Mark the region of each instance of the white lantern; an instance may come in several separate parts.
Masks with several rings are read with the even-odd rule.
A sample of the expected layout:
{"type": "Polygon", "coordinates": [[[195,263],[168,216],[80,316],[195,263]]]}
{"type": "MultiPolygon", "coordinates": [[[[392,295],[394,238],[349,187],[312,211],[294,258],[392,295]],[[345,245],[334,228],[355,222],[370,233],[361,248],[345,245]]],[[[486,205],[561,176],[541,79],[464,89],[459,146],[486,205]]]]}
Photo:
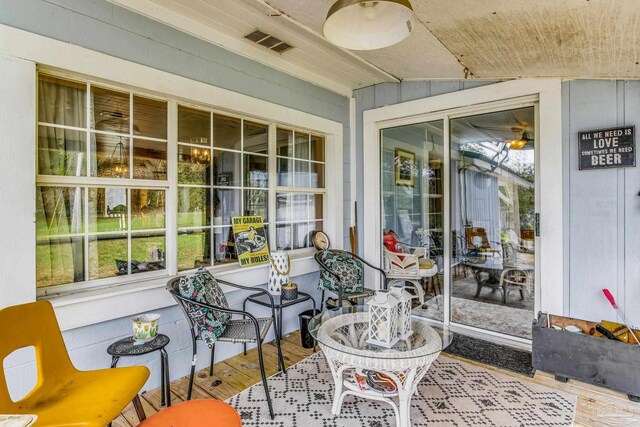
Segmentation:
{"type": "Polygon", "coordinates": [[[290,281],[289,275],[291,266],[289,257],[286,251],[272,251],[270,257],[271,264],[269,273],[268,290],[272,295],[280,295],[281,293],[282,286],[286,284],[290,281]]]}
{"type": "Polygon", "coordinates": [[[384,291],[377,291],[374,295],[367,303],[369,307],[369,331],[367,343],[384,347],[391,348],[398,340],[398,300],[388,292],[384,291]]]}
{"type": "Polygon", "coordinates": [[[401,339],[406,339],[410,337],[413,332],[411,328],[411,302],[414,297],[401,287],[392,287],[391,294],[399,301],[397,306],[398,312],[397,316],[398,322],[398,337],[401,339]]]}

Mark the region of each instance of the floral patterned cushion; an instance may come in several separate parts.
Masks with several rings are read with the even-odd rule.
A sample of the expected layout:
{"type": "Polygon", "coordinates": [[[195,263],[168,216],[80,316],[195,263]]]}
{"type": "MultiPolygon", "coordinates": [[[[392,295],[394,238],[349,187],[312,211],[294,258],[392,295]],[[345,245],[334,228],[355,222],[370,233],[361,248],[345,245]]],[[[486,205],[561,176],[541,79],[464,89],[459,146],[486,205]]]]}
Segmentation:
{"type": "MultiPolygon", "coordinates": [[[[196,273],[184,277],[180,280],[179,287],[179,291],[182,296],[209,305],[225,308],[229,308],[228,302],[218,283],[208,270],[204,268],[199,268],[196,273]]],[[[186,303],[187,313],[195,325],[196,329],[196,337],[202,339],[210,348],[215,343],[225,330],[227,325],[231,318],[231,314],[209,309],[195,304],[186,303]]]]}
{"type": "Polygon", "coordinates": [[[363,291],[363,281],[364,267],[362,262],[350,256],[325,250],[320,252],[319,257],[323,264],[338,276],[339,280],[332,274],[322,268],[320,270],[320,279],[317,287],[322,290],[330,290],[338,293],[340,286],[344,293],[357,293],[363,291]]]}

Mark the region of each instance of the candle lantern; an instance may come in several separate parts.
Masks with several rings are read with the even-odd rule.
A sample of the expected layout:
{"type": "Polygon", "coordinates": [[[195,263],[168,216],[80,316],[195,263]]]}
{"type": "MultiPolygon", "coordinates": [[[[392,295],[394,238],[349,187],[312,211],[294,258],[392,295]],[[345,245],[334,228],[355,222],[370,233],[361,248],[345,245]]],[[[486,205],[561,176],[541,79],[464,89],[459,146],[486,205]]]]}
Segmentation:
{"type": "Polygon", "coordinates": [[[374,295],[367,303],[369,310],[369,331],[367,343],[384,347],[391,348],[398,340],[398,300],[388,292],[384,291],[377,291],[374,295]]]}
{"type": "Polygon", "coordinates": [[[413,332],[411,328],[411,302],[414,297],[401,287],[393,287],[390,292],[398,301],[397,309],[398,335],[399,339],[406,339],[410,337],[413,332]]]}

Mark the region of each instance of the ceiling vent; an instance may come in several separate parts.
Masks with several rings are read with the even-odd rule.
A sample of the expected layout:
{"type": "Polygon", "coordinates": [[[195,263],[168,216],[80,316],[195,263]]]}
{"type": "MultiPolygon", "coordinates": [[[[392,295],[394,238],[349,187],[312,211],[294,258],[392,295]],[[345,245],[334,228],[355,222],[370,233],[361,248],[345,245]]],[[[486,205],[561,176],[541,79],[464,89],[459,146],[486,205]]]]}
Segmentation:
{"type": "Polygon", "coordinates": [[[246,35],[245,38],[253,42],[263,46],[269,49],[278,53],[282,53],[294,47],[284,42],[279,39],[260,30],[256,30],[251,33],[246,35]]]}

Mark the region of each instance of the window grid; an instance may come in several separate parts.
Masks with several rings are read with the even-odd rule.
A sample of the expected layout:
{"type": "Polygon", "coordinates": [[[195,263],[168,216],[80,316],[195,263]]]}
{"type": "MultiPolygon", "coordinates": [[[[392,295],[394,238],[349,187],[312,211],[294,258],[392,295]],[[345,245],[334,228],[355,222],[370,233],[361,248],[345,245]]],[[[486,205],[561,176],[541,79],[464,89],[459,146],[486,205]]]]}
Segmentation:
{"type": "Polygon", "coordinates": [[[277,133],[290,132],[291,156],[280,155],[279,150],[276,157],[277,161],[286,159],[289,166],[293,166],[293,171],[288,169],[285,181],[286,185],[281,185],[282,181],[279,175],[276,198],[276,209],[279,209],[278,204],[282,199],[286,200],[286,214],[287,220],[279,220],[279,214],[275,217],[276,236],[276,243],[277,249],[293,250],[311,246],[310,232],[321,228],[323,223],[324,207],[320,216],[311,213],[315,204],[315,197],[320,195],[323,208],[325,201],[324,175],[321,182],[317,182],[315,186],[311,183],[313,172],[311,166],[315,164],[321,165],[323,176],[325,172],[325,141],[324,137],[300,130],[278,127],[277,133]],[[299,216],[295,214],[296,204],[295,199],[306,195],[306,219],[293,219],[299,216]],[[315,160],[311,144],[312,138],[322,138],[321,160],[315,160]],[[298,153],[299,146],[298,134],[306,135],[306,149],[307,157],[303,157],[305,153],[298,153]],[[298,162],[307,166],[305,169],[297,169],[298,162]],[[304,179],[298,179],[298,174],[302,174],[304,179]]]}
{"type": "MultiPolygon", "coordinates": [[[[82,240],[82,279],[63,284],[59,284],[51,278],[55,273],[51,270],[43,277],[50,277],[48,281],[41,283],[38,275],[38,286],[42,287],[45,293],[50,289],[54,291],[68,289],[89,288],[121,277],[114,271],[111,278],[92,279],[93,275],[100,276],[100,264],[96,267],[92,265],[92,241],[96,246],[96,254],[99,237],[120,236],[127,239],[126,274],[129,278],[132,273],[132,240],[145,234],[151,237],[162,235],[165,252],[167,227],[166,220],[166,205],[162,207],[165,220],[164,227],[150,230],[132,230],[132,203],[131,190],[163,191],[165,200],[168,187],[168,179],[156,180],[150,187],[148,180],[134,178],[134,148],[136,144],[134,140],[160,142],[168,146],[168,139],[158,138],[134,134],[134,93],[120,88],[113,88],[106,85],[94,85],[89,81],[82,82],[45,73],[39,73],[39,83],[45,81],[53,86],[70,83],[84,90],[81,101],[85,103],[82,126],[72,126],[63,123],[61,119],[57,119],[57,108],[53,110],[54,116],[51,121],[37,120],[38,138],[42,137],[41,131],[47,129],[60,129],[84,134],[84,171],[74,175],[60,174],[53,170],[41,170],[38,158],[42,154],[39,140],[36,156],[38,199],[45,197],[42,193],[47,188],[74,189],[82,194],[82,233],[45,234],[36,236],[38,243],[58,241],[64,239],[72,240],[78,238],[82,240]],[[117,188],[124,190],[127,198],[127,219],[126,230],[100,232],[90,228],[90,190],[98,188],[110,189],[117,188]],[[94,110],[93,101],[93,87],[125,94],[128,100],[128,122],[126,131],[119,132],[97,129],[97,118],[99,112],[94,110]],[[128,140],[129,152],[126,160],[129,175],[121,178],[98,176],[98,135],[111,136],[128,140]],[[92,170],[92,161],[95,161],[96,171],[92,170]],[[92,145],[92,137],[96,137],[96,142],[92,145]]],[[[141,103],[150,100],[168,104],[166,100],[159,100],[143,95],[137,96],[141,103]]],[[[50,252],[45,252],[51,261],[51,250],[59,250],[46,244],[50,252]]],[[[38,84],[38,97],[43,96],[38,84]]],[[[67,134],[63,136],[66,144],[67,134]]],[[[57,205],[53,213],[55,218],[57,205]]]]}
{"type": "MultiPolygon", "coordinates": [[[[178,258],[178,243],[175,236],[196,230],[209,230],[212,264],[218,265],[215,261],[215,230],[229,229],[231,224],[217,225],[215,221],[214,190],[234,190],[238,192],[240,211],[235,215],[244,215],[250,191],[264,191],[264,197],[267,201],[263,208],[270,221],[265,223],[272,251],[276,246],[276,212],[270,201],[283,191],[323,196],[323,210],[311,222],[321,225],[324,220],[325,189],[290,186],[280,186],[278,180],[278,158],[292,159],[295,173],[296,150],[295,135],[292,140],[293,148],[292,157],[279,156],[276,150],[276,129],[286,129],[276,123],[235,116],[226,112],[220,113],[203,106],[194,107],[190,105],[146,95],[101,82],[94,87],[128,94],[129,108],[128,132],[118,132],[96,128],[92,120],[92,82],[87,80],[79,82],[73,77],[47,72],[38,75],[52,77],[60,82],[80,83],[84,91],[85,109],[84,126],[72,126],[56,119],[50,122],[37,120],[38,127],[59,129],[79,132],[85,135],[85,145],[82,151],[86,157],[82,176],[40,174],[39,164],[36,159],[38,170],[36,181],[37,187],[80,187],[83,197],[83,233],[62,234],[46,238],[81,237],[84,248],[84,281],[47,285],[38,289],[38,295],[54,294],[67,291],[113,285],[176,274],[179,266],[169,258],[178,258]],[[91,212],[89,194],[92,188],[114,188],[123,188],[127,195],[127,231],[90,231],[91,212]],[[90,246],[97,243],[97,237],[111,235],[127,235],[127,275],[100,279],[89,279],[91,266],[90,246]],[[96,175],[92,169],[92,151],[98,148],[91,139],[97,135],[127,138],[129,144],[128,157],[128,176],[123,178],[96,175]],[[175,195],[181,188],[201,188],[208,190],[210,215],[207,226],[193,225],[178,227],[175,216],[178,211],[178,203],[171,207],[174,211],[171,215],[168,208],[169,193],[175,195]],[[164,195],[164,228],[132,230],[133,208],[131,192],[135,189],[162,190],[164,195]],[[158,234],[163,236],[166,265],[165,270],[132,275],[133,238],[143,233],[158,234]],[[166,143],[166,178],[161,180],[134,178],[134,150],[137,140],[166,143]],[[210,150],[209,185],[180,184],[175,166],[169,165],[178,163],[180,147],[206,148],[210,150]],[[135,99],[166,102],[167,126],[166,139],[140,135],[134,132],[135,99]],[[207,112],[209,119],[209,142],[206,146],[178,140],[179,115],[177,110],[182,106],[207,112]],[[215,147],[213,115],[239,120],[241,137],[239,150],[227,147],[215,147]],[[239,164],[233,172],[240,171],[239,185],[216,185],[213,165],[215,148],[216,152],[233,153],[239,157],[239,164]],[[267,127],[266,152],[247,151],[245,133],[245,123],[267,127]],[[256,170],[267,169],[268,186],[249,186],[249,176],[245,176],[245,167],[251,159],[265,158],[265,163],[256,170]],[[172,125],[175,133],[171,133],[172,125]]],[[[324,136],[291,128],[293,136],[297,132],[308,135],[307,146],[310,152],[311,138],[321,138],[323,155],[321,160],[312,159],[311,151],[308,159],[303,159],[309,169],[303,172],[308,173],[313,164],[322,164],[321,173],[325,173],[324,136]]],[[[307,220],[292,220],[279,223],[290,225],[305,224],[307,220]]],[[[67,136],[63,134],[66,143],[67,136]]]]}
{"type": "MultiPolygon", "coordinates": [[[[216,235],[220,235],[219,239],[224,240],[224,233],[230,233],[231,225],[230,216],[240,216],[248,213],[247,199],[257,191],[264,191],[268,199],[272,177],[268,177],[269,183],[266,187],[250,186],[245,169],[245,164],[251,156],[269,160],[268,139],[268,130],[270,125],[241,117],[228,116],[211,111],[180,104],[179,110],[184,112],[193,111],[200,113],[207,113],[209,124],[208,144],[197,144],[189,142],[183,142],[186,138],[178,138],[178,146],[209,150],[209,184],[188,184],[178,183],[178,188],[200,188],[204,190],[209,189],[208,224],[200,226],[178,226],[178,235],[184,235],[190,231],[209,231],[208,242],[209,246],[208,253],[203,253],[203,258],[210,260],[201,262],[195,259],[193,267],[189,267],[185,264],[179,265],[179,271],[189,270],[200,264],[208,266],[224,264],[226,259],[226,254],[230,241],[226,240],[225,249],[225,255],[221,253],[216,243],[216,235]],[[239,149],[220,146],[219,136],[215,132],[216,119],[221,127],[223,124],[219,123],[227,120],[239,122],[239,149]],[[217,156],[221,153],[228,153],[237,157],[237,164],[232,170],[232,174],[239,173],[239,178],[233,180],[227,185],[220,185],[216,174],[217,156]],[[245,132],[247,124],[265,126],[267,133],[267,154],[247,150],[246,144],[247,136],[245,132]],[[237,199],[235,203],[238,211],[233,211],[233,215],[223,212],[221,216],[216,216],[216,209],[221,207],[216,205],[216,196],[227,191],[231,191],[237,199]],[[220,217],[224,223],[219,224],[216,219],[220,217]],[[222,254],[225,257],[219,260],[222,254]]],[[[267,217],[264,225],[268,231],[270,226],[267,217]]],[[[264,206],[265,213],[268,217],[268,202],[264,206]]],[[[183,129],[186,133],[188,129],[183,129]]]]}

